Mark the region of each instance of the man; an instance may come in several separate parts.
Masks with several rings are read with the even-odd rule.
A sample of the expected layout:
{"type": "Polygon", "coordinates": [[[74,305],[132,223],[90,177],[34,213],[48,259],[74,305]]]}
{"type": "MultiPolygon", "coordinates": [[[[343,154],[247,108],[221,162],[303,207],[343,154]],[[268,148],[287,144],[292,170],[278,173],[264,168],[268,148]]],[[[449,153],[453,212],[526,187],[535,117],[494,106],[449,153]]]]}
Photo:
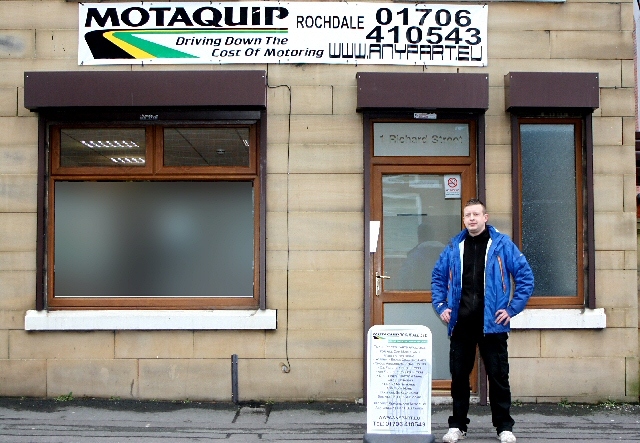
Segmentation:
{"type": "Polygon", "coordinates": [[[469,378],[474,364],[477,345],[485,365],[489,381],[489,397],[492,414],[492,422],[502,443],[512,443],[517,440],[512,431],[514,422],[510,414],[511,398],[509,374],[507,342],[511,318],[523,310],[534,289],[534,277],[527,260],[510,238],[489,225],[485,205],[479,200],[473,199],[467,202],[463,210],[463,221],[466,228],[451,240],[439,257],[432,274],[432,295],[433,307],[442,320],[448,324],[448,333],[450,337],[450,354],[449,359],[452,382],[453,415],[448,418],[449,430],[443,437],[444,442],[453,443],[466,437],[470,394],[469,378]],[[513,296],[511,278],[515,284],[513,296]]]}

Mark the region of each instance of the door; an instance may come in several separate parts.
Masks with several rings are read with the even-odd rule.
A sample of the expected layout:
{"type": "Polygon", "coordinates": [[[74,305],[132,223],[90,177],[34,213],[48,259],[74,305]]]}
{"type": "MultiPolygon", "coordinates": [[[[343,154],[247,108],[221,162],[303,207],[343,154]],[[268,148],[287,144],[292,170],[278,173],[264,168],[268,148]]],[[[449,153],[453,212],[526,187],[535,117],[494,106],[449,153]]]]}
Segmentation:
{"type": "MultiPolygon", "coordinates": [[[[455,141],[455,149],[444,149],[440,146],[433,152],[426,150],[415,150],[416,146],[394,146],[395,150],[374,145],[387,142],[390,133],[401,131],[407,138],[416,133],[430,135],[429,140],[434,140],[434,134],[448,140],[456,127],[463,126],[473,135],[473,122],[447,123],[417,123],[415,127],[408,127],[403,122],[397,127],[374,128],[373,145],[370,169],[371,185],[371,220],[381,221],[377,248],[373,254],[371,316],[373,324],[420,324],[429,327],[433,336],[433,389],[450,390],[450,377],[448,361],[449,345],[446,326],[431,307],[431,271],[448,241],[462,229],[462,203],[476,196],[474,137],[463,137],[464,147],[460,149],[461,142],[455,141]],[[441,155],[449,152],[455,155],[441,155]],[[390,153],[409,155],[389,155],[390,153]]],[[[432,147],[433,143],[427,143],[426,148],[432,147]]],[[[472,382],[478,378],[473,373],[472,382]]]]}

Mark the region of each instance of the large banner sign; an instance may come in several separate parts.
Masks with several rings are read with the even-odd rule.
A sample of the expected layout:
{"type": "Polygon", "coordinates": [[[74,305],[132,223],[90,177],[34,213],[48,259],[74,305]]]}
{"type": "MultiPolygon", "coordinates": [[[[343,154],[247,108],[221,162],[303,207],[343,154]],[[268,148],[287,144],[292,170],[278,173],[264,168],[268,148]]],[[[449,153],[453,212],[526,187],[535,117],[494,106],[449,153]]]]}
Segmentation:
{"type": "Polygon", "coordinates": [[[391,3],[301,2],[284,3],[266,1],[260,2],[194,3],[79,3],[79,65],[132,64],[156,64],[292,63],[487,66],[487,5],[454,5],[391,3]]]}

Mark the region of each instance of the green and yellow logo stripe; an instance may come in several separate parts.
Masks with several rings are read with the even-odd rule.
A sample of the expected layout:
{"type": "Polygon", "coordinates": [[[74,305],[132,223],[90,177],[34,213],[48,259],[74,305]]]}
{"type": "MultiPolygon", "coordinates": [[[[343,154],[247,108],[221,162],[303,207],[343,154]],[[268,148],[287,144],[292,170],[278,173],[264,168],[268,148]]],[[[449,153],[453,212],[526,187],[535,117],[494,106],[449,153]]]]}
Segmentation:
{"type": "MultiPolygon", "coordinates": [[[[285,34],[289,31],[286,29],[272,29],[247,28],[234,30],[227,29],[215,30],[186,30],[182,29],[162,30],[135,30],[131,31],[117,30],[110,30],[102,32],[102,36],[112,44],[118,47],[132,58],[139,59],[172,58],[198,58],[197,56],[181,51],[175,49],[171,47],[149,41],[141,37],[145,35],[167,35],[171,34],[180,35],[187,37],[196,35],[200,36],[226,34],[228,35],[247,34],[285,34]]],[[[100,50],[95,51],[91,48],[95,58],[100,58],[100,50]]],[[[88,38],[87,41],[92,46],[88,38]]]]}

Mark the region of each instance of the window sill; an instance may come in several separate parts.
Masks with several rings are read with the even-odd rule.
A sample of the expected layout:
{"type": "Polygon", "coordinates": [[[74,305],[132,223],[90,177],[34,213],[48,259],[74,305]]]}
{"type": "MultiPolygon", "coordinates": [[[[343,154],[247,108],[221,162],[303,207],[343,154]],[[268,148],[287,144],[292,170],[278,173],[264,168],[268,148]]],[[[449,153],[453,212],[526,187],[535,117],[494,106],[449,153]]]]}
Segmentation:
{"type": "Polygon", "coordinates": [[[515,330],[538,329],[602,329],[606,328],[606,314],[602,307],[597,309],[526,309],[511,320],[511,329],[515,330]]]}
{"type": "Polygon", "coordinates": [[[277,310],[136,310],[50,311],[42,311],[28,310],[25,316],[25,331],[77,331],[100,330],[274,330],[277,326],[277,310]]]}

